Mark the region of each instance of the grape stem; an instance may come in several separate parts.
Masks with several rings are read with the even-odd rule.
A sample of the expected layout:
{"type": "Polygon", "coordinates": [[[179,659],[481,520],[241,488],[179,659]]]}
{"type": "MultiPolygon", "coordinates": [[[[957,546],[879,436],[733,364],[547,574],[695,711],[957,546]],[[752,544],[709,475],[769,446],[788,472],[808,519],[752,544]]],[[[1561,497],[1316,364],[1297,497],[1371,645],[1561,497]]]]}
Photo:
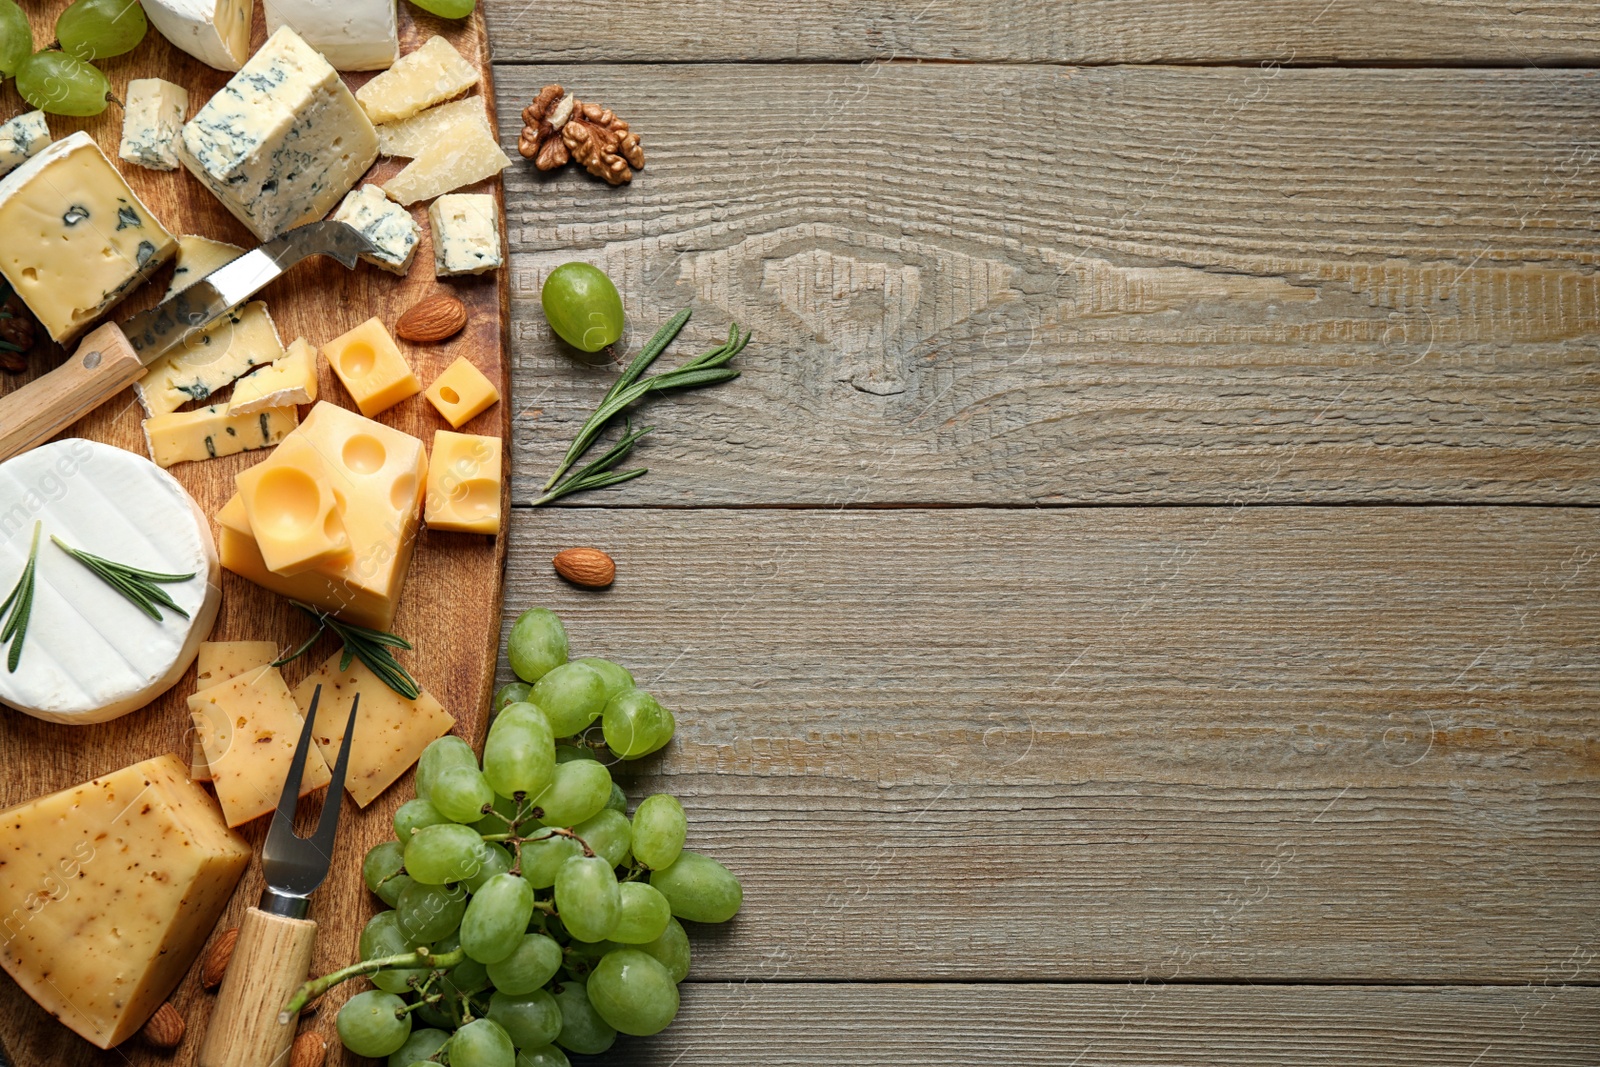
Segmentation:
{"type": "Polygon", "coordinates": [[[367,960],[308,981],[301,986],[280,1013],[279,1024],[285,1025],[296,1016],[308,1001],[336,985],[355,977],[376,972],[385,968],[417,967],[419,963],[425,967],[447,970],[463,962],[466,957],[462,949],[435,955],[424,947],[412,952],[367,960]]]}
{"type": "Polygon", "coordinates": [[[558,836],[567,837],[575,841],[582,847],[585,857],[593,858],[596,854],[583,838],[569,828],[546,827],[547,832],[537,837],[525,837],[512,832],[501,834],[481,835],[485,842],[505,842],[518,846],[520,860],[520,846],[524,843],[544,840],[558,836]]]}

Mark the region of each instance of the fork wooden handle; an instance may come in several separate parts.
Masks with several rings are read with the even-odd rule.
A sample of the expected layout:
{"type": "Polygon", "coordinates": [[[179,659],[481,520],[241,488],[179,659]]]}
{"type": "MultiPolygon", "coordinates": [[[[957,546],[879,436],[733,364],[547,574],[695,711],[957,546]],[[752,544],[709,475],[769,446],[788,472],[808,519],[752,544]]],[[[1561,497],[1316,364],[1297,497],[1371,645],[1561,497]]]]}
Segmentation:
{"type": "Polygon", "coordinates": [[[54,370],[0,399],[0,462],[33,447],[72,424],[141,377],[145,369],[127,337],[117,325],[108,323],[87,334],[71,357],[54,370]]]}
{"type": "Polygon", "coordinates": [[[199,1067],[284,1067],[299,1019],[295,1018],[282,1025],[278,1020],[283,1006],[309,975],[316,930],[314,921],[273,915],[252,907],[244,918],[199,1055],[199,1067]]]}

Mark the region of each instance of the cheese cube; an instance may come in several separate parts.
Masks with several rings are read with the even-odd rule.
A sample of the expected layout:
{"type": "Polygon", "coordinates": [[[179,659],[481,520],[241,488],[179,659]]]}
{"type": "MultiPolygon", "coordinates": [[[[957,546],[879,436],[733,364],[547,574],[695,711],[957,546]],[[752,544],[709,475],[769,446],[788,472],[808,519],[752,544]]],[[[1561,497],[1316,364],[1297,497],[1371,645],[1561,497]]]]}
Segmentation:
{"type": "Polygon", "coordinates": [[[171,171],[177,168],[176,144],[187,115],[188,94],[185,88],[158,78],[129,80],[119,158],[154,170],[171,171]]]}
{"type": "Polygon", "coordinates": [[[249,55],[250,34],[254,0],[145,0],[142,5],[151,24],[175,46],[218,70],[238,71],[249,55]]]}
{"type": "Polygon", "coordinates": [[[246,250],[230,243],[217,241],[195,235],[181,235],[178,239],[178,249],[175,262],[175,268],[163,301],[184,290],[216,270],[242,255],[246,250]]]}
{"type": "Polygon", "coordinates": [[[448,136],[452,130],[464,123],[476,123],[492,136],[493,132],[486,113],[484,99],[475,96],[448,102],[417,113],[409,118],[376,126],[380,155],[414,158],[429,146],[448,136]]]}
{"type": "Polygon", "coordinates": [[[377,252],[372,255],[361,255],[362,259],[393,273],[403,275],[408,271],[421,239],[420,229],[410,212],[387,199],[382,189],[376,185],[368,184],[348,194],[332,217],[334,221],[343,221],[356,228],[376,246],[377,252]]]}
{"type": "Polygon", "coordinates": [[[255,368],[273,364],[285,356],[282,342],[264,302],[254,300],[229,313],[173,351],[155,360],[135,386],[135,393],[148,416],[171,413],[190,401],[203,400],[255,368]]]}
{"type": "Polygon", "coordinates": [[[324,352],[331,367],[354,399],[362,415],[370,417],[421,391],[421,385],[382,322],[375,317],[325,345],[324,352]]]}
{"type": "Polygon", "coordinates": [[[292,576],[278,575],[267,568],[248,529],[241,505],[236,496],[215,516],[219,524],[218,553],[223,567],[263,588],[338,615],[343,620],[378,629],[387,629],[392,626],[397,597],[393,601],[372,591],[345,584],[316,570],[292,576]],[[236,529],[236,525],[245,525],[245,530],[236,529]]]}
{"type": "Polygon", "coordinates": [[[51,139],[44,112],[37,110],[20,114],[0,125],[0,178],[10,172],[51,143],[51,139]]]}
{"type": "Polygon", "coordinates": [[[297,338],[289,347],[285,355],[275,363],[257,370],[236,382],[228,409],[230,415],[247,414],[270,408],[278,408],[315,402],[318,392],[317,350],[302,338],[297,338]]]}
{"type": "Polygon", "coordinates": [[[340,71],[382,70],[392,65],[398,56],[399,47],[396,0],[263,0],[268,34],[287,24],[340,71]]]}
{"type": "Polygon", "coordinates": [[[294,694],[303,715],[308,711],[313,693],[320,683],[322,689],[313,735],[328,763],[336,762],[354,696],[360,695],[356,731],[347,768],[346,789],[363,809],[416,762],[425,746],[453,728],[454,720],[425,689],[416,700],[408,700],[393,691],[356,658],[345,671],[340,669],[343,650],[335,653],[297,687],[294,694]]]}
{"type": "Polygon", "coordinates": [[[468,62],[445,38],[435,35],[416,50],[400,59],[388,70],[372,79],[357,92],[356,97],[372,123],[387,123],[407,118],[431,106],[459,95],[478,83],[480,76],[479,68],[468,62]]]}
{"type": "Polygon", "coordinates": [[[178,244],[136,196],[88,134],[79,131],[45,148],[0,181],[0,271],[56,341],[63,343],[77,336],[104,312],[172,257],[178,244]]]}
{"type": "Polygon", "coordinates": [[[319,451],[303,438],[289,436],[266,460],[236,475],[236,484],[254,537],[268,568],[281,574],[294,575],[350,553],[350,543],[339,515],[339,501],[319,451]]]}
{"type": "Polygon", "coordinates": [[[436,379],[426,392],[427,398],[453,428],[458,428],[498,401],[501,396],[494,385],[466,357],[460,357],[436,379]]]}
{"type": "Polygon", "coordinates": [[[297,225],[323,217],[368,169],[377,156],[376,133],[333,67],[287,27],[278,30],[244,66],[184,127],[179,154],[186,167],[263,242],[297,225]]]}
{"type": "MultiPolygon", "coordinates": [[[[288,774],[303,721],[293,697],[277,668],[269,667],[263,671],[251,671],[196,693],[187,702],[227,824],[234,828],[275,809],[288,774]]],[[[299,792],[303,796],[328,784],[332,774],[315,746],[308,754],[299,792]]]]}
{"type": "MultiPolygon", "coordinates": [[[[269,641],[238,641],[234,642],[202,642],[198,648],[196,692],[229,680],[251,670],[263,670],[277,658],[277,644],[269,641]]],[[[191,731],[190,778],[196,781],[211,781],[198,731],[191,731]]]]}
{"type": "Polygon", "coordinates": [[[496,269],[503,264],[497,205],[493,196],[486,194],[449,194],[438,197],[428,211],[433,237],[436,276],[480,274],[496,269]]]}
{"type": "Polygon", "coordinates": [[[108,1049],[134,1034],[168,997],[191,966],[221,916],[252,855],[248,843],[225,826],[215,804],[199,786],[187,780],[176,757],[164,755],[5,811],[0,836],[0,907],[6,935],[0,939],[0,964],[44,1009],[97,1048],[108,1049]]]}
{"type": "Polygon", "coordinates": [[[501,442],[499,438],[455,433],[441,430],[436,432],[428,472],[425,522],[429,529],[447,531],[493,534],[499,533],[501,517],[501,442]]]}
{"type": "Polygon", "coordinates": [[[385,193],[400,204],[407,206],[492,177],[510,165],[510,160],[486,126],[474,123],[463,123],[452,135],[427,148],[394,177],[383,185],[385,193]]]}
{"type": "Polygon", "coordinates": [[[151,459],[161,467],[237,454],[244,451],[269,447],[283,440],[296,426],[299,413],[292,407],[265,410],[245,415],[229,415],[224,406],[215,405],[188,412],[176,412],[155,416],[142,423],[151,459]]]}

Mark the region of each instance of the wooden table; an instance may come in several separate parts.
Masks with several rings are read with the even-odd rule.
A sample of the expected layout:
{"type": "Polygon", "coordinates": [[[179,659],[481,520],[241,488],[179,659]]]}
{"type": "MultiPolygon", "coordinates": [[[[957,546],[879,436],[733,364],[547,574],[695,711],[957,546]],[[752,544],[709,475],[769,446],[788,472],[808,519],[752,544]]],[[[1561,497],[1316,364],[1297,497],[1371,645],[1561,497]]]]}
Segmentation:
{"type": "Polygon", "coordinates": [[[577,649],[617,656],[679,712],[678,741],[629,791],[671,790],[691,812],[691,838],[743,875],[747,902],[737,922],[701,937],[678,1023],[611,1062],[670,1064],[1574,1064],[1600,1061],[1600,249],[1600,21],[1584,3],[1172,0],[593,3],[568,22],[518,0],[488,0],[505,141],[523,104],[547,81],[612,107],[644,135],[648,169],[615,191],[582,175],[510,170],[516,499],[527,501],[614,373],[558,352],[537,309],[539,283],[556,263],[583,257],[613,274],[639,334],[692,303],[683,355],[709,346],[734,318],[756,331],[737,383],[651,405],[643,481],[513,516],[506,618],[539,603],[563,613],[577,649]],[[617,585],[599,596],[562,585],[548,559],[582,543],[616,555],[617,585]]]}

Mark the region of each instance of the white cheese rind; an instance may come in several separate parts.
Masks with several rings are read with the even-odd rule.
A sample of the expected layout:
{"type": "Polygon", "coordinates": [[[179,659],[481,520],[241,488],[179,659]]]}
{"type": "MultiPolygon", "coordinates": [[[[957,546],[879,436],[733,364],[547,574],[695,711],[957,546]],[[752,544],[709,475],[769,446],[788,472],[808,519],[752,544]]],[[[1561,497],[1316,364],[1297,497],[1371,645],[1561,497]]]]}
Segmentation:
{"type": "Polygon", "coordinates": [[[227,71],[238,71],[249,55],[249,42],[254,0],[144,0],[142,6],[151,24],[176,47],[212,67],[227,71]]]}
{"type": "Polygon", "coordinates": [[[496,269],[503,264],[497,206],[493,196],[486,194],[447,194],[437,198],[428,210],[433,239],[436,276],[480,274],[496,269]]]}
{"type": "Polygon", "coordinates": [[[6,175],[52,142],[44,112],[36,110],[18,115],[0,125],[0,177],[6,175]]]}
{"type": "Polygon", "coordinates": [[[263,0],[267,29],[269,35],[287,24],[340,71],[365,71],[387,69],[397,60],[399,48],[396,0],[263,0]]]}
{"type": "Polygon", "coordinates": [[[150,169],[170,171],[178,167],[176,145],[188,110],[188,94],[185,88],[158,78],[129,80],[119,158],[150,169]]]}
{"type": "Polygon", "coordinates": [[[297,225],[323,217],[362,176],[378,156],[375,130],[332,66],[287,26],[277,31],[231,80],[184,127],[179,154],[184,165],[261,240],[266,241],[297,225]]]}
{"type": "Polygon", "coordinates": [[[181,679],[213,625],[220,601],[220,566],[206,517],[176,480],[139,455],[96,442],[70,439],[50,442],[0,465],[0,575],[19,575],[26,561],[35,521],[42,521],[45,529],[37,559],[35,595],[18,671],[0,673],[0,701],[33,717],[68,725],[104,722],[145,706],[181,679]],[[163,610],[163,622],[152,620],[98,577],[49,541],[51,534],[78,549],[136,567],[164,573],[195,573],[193,580],[161,586],[190,617],[163,610]]]}
{"type": "Polygon", "coordinates": [[[374,255],[361,255],[362,259],[393,273],[403,275],[407,273],[421,240],[420,229],[408,210],[390,201],[379,186],[368,184],[349,193],[332,217],[333,221],[345,222],[359,230],[378,250],[374,255]]]}

